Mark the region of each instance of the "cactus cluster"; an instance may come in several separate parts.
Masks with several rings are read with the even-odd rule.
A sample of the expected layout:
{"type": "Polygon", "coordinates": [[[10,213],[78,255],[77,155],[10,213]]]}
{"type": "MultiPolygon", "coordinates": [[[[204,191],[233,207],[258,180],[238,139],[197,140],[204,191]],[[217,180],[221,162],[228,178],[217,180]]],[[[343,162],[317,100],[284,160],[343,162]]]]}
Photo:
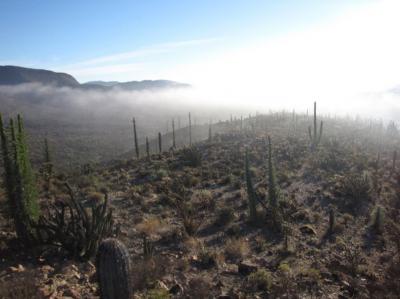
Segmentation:
{"type": "Polygon", "coordinates": [[[13,218],[18,238],[25,244],[30,244],[35,242],[36,238],[33,226],[37,222],[39,215],[38,194],[34,174],[28,156],[28,150],[22,117],[18,114],[17,121],[17,127],[15,128],[13,119],[10,119],[10,123],[7,129],[4,127],[1,115],[0,116],[0,132],[2,152],[4,167],[4,180],[8,199],[9,211],[12,218],[13,218]]]}
{"type": "Polygon", "coordinates": [[[131,268],[129,252],[124,244],[118,240],[113,238],[103,240],[99,247],[96,258],[96,264],[97,278],[99,283],[101,299],[131,299],[133,295],[133,289],[131,279],[131,268]]]}

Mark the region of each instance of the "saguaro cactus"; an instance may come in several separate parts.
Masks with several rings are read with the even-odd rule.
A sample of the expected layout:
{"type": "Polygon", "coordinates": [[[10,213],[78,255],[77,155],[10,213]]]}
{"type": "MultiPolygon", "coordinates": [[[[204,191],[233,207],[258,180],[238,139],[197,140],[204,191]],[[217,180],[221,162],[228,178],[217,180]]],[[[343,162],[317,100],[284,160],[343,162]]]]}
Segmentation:
{"type": "Polygon", "coordinates": [[[158,134],[158,138],[159,152],[161,155],[162,151],[162,136],[160,132],[158,134]]]}
{"type": "Polygon", "coordinates": [[[246,180],[247,192],[249,204],[249,211],[250,221],[254,223],[257,219],[256,200],[256,194],[252,183],[250,170],[248,153],[248,149],[246,149],[245,160],[245,170],[246,180]]]}
{"type": "Polygon", "coordinates": [[[328,233],[331,234],[334,232],[335,223],[336,221],[335,222],[335,217],[334,210],[331,208],[329,211],[329,226],[328,233]]]}
{"type": "Polygon", "coordinates": [[[136,127],[136,123],[135,118],[132,119],[133,125],[134,139],[134,143],[135,147],[136,157],[139,158],[139,147],[138,143],[136,127]]]}
{"type": "Polygon", "coordinates": [[[393,153],[392,166],[390,174],[391,175],[395,172],[396,168],[397,152],[397,151],[396,149],[393,153]]]}
{"type": "Polygon", "coordinates": [[[150,160],[150,149],[148,137],[146,135],[146,147],[147,159],[150,160]]]}
{"type": "Polygon", "coordinates": [[[133,291],[131,279],[131,269],[129,253],[125,245],[117,239],[110,238],[105,240],[100,244],[96,258],[97,277],[98,279],[100,290],[100,297],[103,299],[132,299],[133,291]]]}
{"type": "Polygon", "coordinates": [[[212,140],[212,125],[210,121],[209,128],[208,141],[211,142],[212,140]]]}
{"type": "Polygon", "coordinates": [[[275,171],[272,159],[272,148],[271,139],[269,135],[268,138],[268,180],[269,184],[268,189],[268,196],[269,202],[271,206],[273,209],[277,209],[278,203],[278,190],[276,184],[275,171]]]}
{"type": "Polygon", "coordinates": [[[175,132],[175,123],[173,118],[172,121],[172,129],[173,145],[174,150],[176,147],[175,132]]]}
{"type": "Polygon", "coordinates": [[[191,147],[192,143],[192,139],[191,124],[191,114],[189,111],[189,144],[191,147]]]}
{"type": "Polygon", "coordinates": [[[316,148],[319,144],[321,140],[323,129],[323,121],[320,122],[320,126],[319,133],[318,135],[317,124],[316,106],[316,102],[314,102],[314,109],[313,128],[313,134],[311,126],[309,126],[309,136],[311,143],[311,149],[313,150],[317,149],[316,148]]]}

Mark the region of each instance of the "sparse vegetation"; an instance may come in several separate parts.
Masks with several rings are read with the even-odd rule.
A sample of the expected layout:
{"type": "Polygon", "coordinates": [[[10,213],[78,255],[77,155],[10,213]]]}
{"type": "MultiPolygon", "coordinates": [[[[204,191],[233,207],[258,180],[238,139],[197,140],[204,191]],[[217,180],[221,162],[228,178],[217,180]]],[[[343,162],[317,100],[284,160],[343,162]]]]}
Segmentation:
{"type": "MultiPolygon", "coordinates": [[[[40,175],[31,181],[37,190],[38,221],[32,223],[36,245],[25,251],[15,243],[15,228],[9,225],[12,215],[5,207],[0,215],[1,230],[0,251],[5,258],[5,266],[0,267],[5,276],[0,278],[0,286],[15,285],[18,291],[22,273],[29,272],[34,278],[31,282],[40,287],[40,295],[54,293],[58,296],[73,297],[75,289],[82,296],[98,296],[104,284],[111,282],[110,273],[119,272],[100,270],[99,264],[92,265],[93,257],[101,240],[113,236],[124,243],[132,259],[132,267],[119,282],[124,283],[132,279],[130,288],[140,298],[201,298],[238,295],[247,298],[259,297],[312,298],[326,297],[333,292],[343,297],[360,296],[375,298],[389,298],[398,295],[400,254],[399,203],[400,178],[396,170],[393,151],[399,140],[380,136],[379,149],[372,131],[380,126],[324,117],[325,128],[317,128],[316,140],[311,128],[311,138],[306,134],[309,122],[307,115],[282,112],[243,118],[232,116],[232,120],[212,123],[212,142],[207,138],[208,124],[204,126],[203,142],[197,138],[196,125],[191,126],[192,146],[184,148],[178,146],[188,144],[187,126],[181,140],[173,122],[173,132],[162,136],[165,151],[156,138],[146,142],[146,156],[121,160],[102,165],[90,163],[75,173],[51,173],[51,196],[46,192],[47,178],[42,172],[49,160],[45,156],[40,175]],[[102,285],[92,278],[96,270],[104,276],[102,285]],[[66,180],[78,188],[66,187],[66,180]],[[167,152],[166,147],[172,144],[174,149],[167,152]],[[313,150],[309,151],[310,139],[313,150]],[[61,286],[61,279],[67,281],[61,286]]],[[[8,127],[2,129],[2,149],[11,159],[3,159],[3,168],[12,167],[12,137],[8,127]]],[[[1,202],[8,200],[7,175],[0,193],[1,202]]]]}

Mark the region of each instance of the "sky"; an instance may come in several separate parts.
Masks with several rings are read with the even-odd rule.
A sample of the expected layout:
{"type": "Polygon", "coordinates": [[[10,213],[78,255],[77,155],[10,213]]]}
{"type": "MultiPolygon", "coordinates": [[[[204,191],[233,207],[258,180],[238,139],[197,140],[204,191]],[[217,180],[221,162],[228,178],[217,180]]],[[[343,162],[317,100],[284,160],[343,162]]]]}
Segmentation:
{"type": "Polygon", "coordinates": [[[82,82],[94,80],[119,80],[168,79],[189,83],[197,88],[197,99],[207,98],[211,102],[268,104],[272,108],[286,102],[287,107],[300,108],[305,102],[322,101],[327,109],[346,110],[353,104],[353,110],[362,113],[364,109],[370,109],[377,99],[388,105],[396,105],[396,97],[384,92],[400,84],[400,41],[398,37],[400,32],[400,0],[281,0],[277,1],[257,0],[151,1],[107,1],[1,0],[0,5],[0,65],[9,64],[67,72],[82,82]]]}

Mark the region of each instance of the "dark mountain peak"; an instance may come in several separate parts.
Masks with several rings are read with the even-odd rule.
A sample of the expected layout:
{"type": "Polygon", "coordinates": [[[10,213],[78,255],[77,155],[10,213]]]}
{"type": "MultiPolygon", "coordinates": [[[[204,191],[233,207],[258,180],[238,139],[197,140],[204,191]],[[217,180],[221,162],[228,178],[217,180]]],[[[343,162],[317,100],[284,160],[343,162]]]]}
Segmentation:
{"type": "Polygon", "coordinates": [[[68,74],[64,73],[59,73],[47,70],[39,69],[35,69],[16,66],[0,66],[0,85],[15,85],[25,83],[39,83],[47,85],[63,86],[76,87],[80,85],[78,81],[72,76],[68,74]]]}

